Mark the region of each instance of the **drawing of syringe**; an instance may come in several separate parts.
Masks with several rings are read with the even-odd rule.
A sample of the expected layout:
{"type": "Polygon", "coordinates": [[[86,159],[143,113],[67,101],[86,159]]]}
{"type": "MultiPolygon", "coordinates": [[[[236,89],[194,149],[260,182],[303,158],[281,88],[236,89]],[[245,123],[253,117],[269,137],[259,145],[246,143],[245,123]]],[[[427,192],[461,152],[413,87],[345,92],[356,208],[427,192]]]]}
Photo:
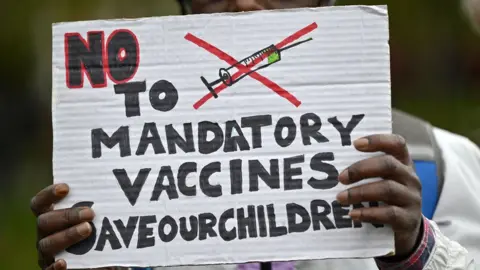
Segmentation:
{"type": "Polygon", "coordinates": [[[219,68],[219,79],[209,82],[202,76],[200,77],[202,81],[214,97],[217,98],[218,96],[213,87],[220,83],[224,83],[225,85],[229,87],[238,82],[250,74],[257,71],[265,68],[281,60],[281,52],[309,41],[313,39],[311,38],[305,40],[297,42],[285,47],[278,49],[275,45],[271,45],[239,61],[227,68],[219,68]],[[268,58],[268,62],[262,65],[243,74],[240,77],[233,79],[230,73],[231,69],[237,67],[237,68],[241,65],[250,68],[254,66],[259,62],[263,61],[266,58],[268,58]]]}

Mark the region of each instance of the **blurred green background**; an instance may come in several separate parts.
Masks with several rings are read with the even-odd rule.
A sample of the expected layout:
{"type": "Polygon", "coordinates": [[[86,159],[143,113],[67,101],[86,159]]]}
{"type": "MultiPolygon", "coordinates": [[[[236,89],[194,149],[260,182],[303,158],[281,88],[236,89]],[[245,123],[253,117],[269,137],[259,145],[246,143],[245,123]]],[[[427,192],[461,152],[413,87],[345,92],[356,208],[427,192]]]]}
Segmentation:
{"type": "MultiPolygon", "coordinates": [[[[64,0],[3,0],[2,7],[3,40],[0,45],[5,60],[2,69],[3,86],[0,92],[0,120],[3,125],[0,134],[0,155],[3,174],[0,180],[0,269],[36,269],[35,230],[35,220],[29,209],[30,198],[40,189],[52,182],[51,159],[51,26],[52,22],[98,19],[158,16],[179,14],[180,10],[173,0],[145,0],[137,1],[115,0],[84,0],[80,1],[64,0]]],[[[479,143],[480,137],[480,37],[475,34],[462,13],[459,1],[417,0],[398,0],[370,1],[338,0],[338,5],[357,4],[388,4],[390,17],[393,103],[395,107],[417,115],[430,121],[437,126],[466,136],[479,143]]]]}

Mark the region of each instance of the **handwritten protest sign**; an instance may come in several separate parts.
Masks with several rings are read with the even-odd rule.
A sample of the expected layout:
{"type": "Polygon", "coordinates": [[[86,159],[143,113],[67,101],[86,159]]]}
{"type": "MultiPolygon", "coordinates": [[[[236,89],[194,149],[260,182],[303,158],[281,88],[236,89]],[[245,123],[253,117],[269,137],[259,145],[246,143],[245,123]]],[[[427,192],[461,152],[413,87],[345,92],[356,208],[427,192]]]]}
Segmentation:
{"type": "Polygon", "coordinates": [[[370,257],[390,253],[394,247],[392,230],[383,226],[353,222],[347,215],[350,209],[377,205],[373,203],[346,207],[336,202],[336,194],[345,189],[337,180],[339,173],[353,162],[375,155],[357,152],[352,145],[353,140],[366,135],[391,132],[391,123],[388,21],[386,7],[340,7],[231,14],[222,14],[63,23],[53,25],[53,71],[54,183],[69,183],[72,193],[55,207],[90,206],[95,210],[94,233],[90,238],[60,254],[73,269],[106,266],[165,266],[238,263],[242,262],[362,257],[370,257]]]}

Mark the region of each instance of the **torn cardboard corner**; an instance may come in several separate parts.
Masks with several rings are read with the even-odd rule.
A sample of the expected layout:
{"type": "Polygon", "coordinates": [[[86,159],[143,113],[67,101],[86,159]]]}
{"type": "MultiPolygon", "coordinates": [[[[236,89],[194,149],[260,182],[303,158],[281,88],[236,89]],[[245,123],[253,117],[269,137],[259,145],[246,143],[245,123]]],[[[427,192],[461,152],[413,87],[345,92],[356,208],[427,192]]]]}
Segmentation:
{"type": "Polygon", "coordinates": [[[376,206],[375,202],[347,207],[340,206],[335,198],[345,187],[338,183],[338,174],[350,164],[372,155],[356,151],[351,144],[354,139],[374,133],[391,133],[391,123],[388,24],[386,9],[375,7],[340,7],[160,18],[64,23],[53,25],[53,63],[54,181],[68,183],[72,193],[56,207],[63,208],[88,203],[96,212],[93,236],[57,256],[66,260],[70,268],[90,268],[108,266],[162,266],[242,263],[252,261],[288,261],[333,258],[373,257],[391,252],[394,246],[391,228],[354,222],[346,216],[351,208],[376,206]]]}

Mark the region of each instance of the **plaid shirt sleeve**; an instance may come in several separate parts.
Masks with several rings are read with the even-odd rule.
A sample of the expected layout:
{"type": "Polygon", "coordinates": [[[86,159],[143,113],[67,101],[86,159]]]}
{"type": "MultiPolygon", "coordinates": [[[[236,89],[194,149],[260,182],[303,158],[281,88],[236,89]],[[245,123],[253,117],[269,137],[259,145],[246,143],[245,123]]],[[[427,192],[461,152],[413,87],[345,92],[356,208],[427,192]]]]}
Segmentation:
{"type": "Polygon", "coordinates": [[[407,259],[403,261],[397,262],[389,262],[379,259],[375,260],[380,270],[422,270],[428,261],[430,257],[432,251],[435,245],[435,235],[433,230],[427,218],[423,217],[423,235],[420,243],[418,247],[414,253],[407,259]]]}

